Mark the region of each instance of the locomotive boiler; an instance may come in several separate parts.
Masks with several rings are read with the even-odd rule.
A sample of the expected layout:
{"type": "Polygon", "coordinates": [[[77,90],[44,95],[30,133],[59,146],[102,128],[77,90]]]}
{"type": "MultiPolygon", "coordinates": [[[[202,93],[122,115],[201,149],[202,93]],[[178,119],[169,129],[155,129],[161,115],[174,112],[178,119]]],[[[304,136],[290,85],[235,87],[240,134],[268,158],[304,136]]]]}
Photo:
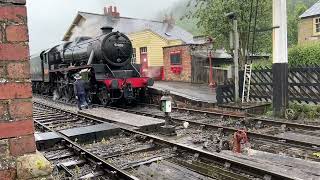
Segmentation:
{"type": "Polygon", "coordinates": [[[102,27],[102,35],[94,38],[88,37],[78,37],[73,41],[64,43],[53,47],[31,57],[31,75],[33,90],[37,93],[48,94],[53,95],[54,99],[63,98],[69,101],[74,98],[73,86],[75,74],[80,73],[86,82],[86,87],[88,98],[92,101],[96,101],[104,105],[114,102],[122,101],[131,102],[145,96],[147,87],[153,85],[153,79],[141,76],[138,70],[138,65],[131,63],[133,50],[131,42],[127,36],[120,32],[112,32],[112,28],[108,27],[102,27]]]}

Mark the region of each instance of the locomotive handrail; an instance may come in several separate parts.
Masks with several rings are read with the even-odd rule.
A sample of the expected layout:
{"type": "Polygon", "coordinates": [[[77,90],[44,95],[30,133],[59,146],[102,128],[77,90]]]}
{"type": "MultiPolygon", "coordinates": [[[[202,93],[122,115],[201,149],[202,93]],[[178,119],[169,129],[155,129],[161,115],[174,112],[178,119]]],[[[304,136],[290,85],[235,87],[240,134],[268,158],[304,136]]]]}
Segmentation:
{"type": "Polygon", "coordinates": [[[141,74],[140,73],[132,63],[130,63],[130,64],[138,75],[140,78],[141,76],[141,74]]]}
{"type": "Polygon", "coordinates": [[[71,67],[65,68],[61,68],[53,70],[49,70],[49,72],[57,72],[66,71],[80,69],[90,68],[93,66],[91,65],[84,65],[82,66],[71,67]]]}
{"type": "Polygon", "coordinates": [[[105,64],[105,65],[110,73],[111,73],[114,78],[115,76],[113,72],[107,64],[105,64]]]}

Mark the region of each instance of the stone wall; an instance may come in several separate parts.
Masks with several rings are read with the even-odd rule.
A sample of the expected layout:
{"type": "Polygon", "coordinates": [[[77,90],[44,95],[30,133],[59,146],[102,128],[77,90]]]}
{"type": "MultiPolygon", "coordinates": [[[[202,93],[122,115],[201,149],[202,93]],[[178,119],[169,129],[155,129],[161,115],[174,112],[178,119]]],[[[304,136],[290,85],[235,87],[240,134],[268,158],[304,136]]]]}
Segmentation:
{"type": "Polygon", "coordinates": [[[164,74],[165,80],[170,81],[190,82],[191,82],[191,59],[192,61],[190,46],[188,45],[178,45],[180,46],[165,47],[163,53],[164,51],[164,74]],[[181,53],[181,65],[171,65],[170,56],[172,52],[177,52],[180,51],[181,53]],[[174,73],[174,72],[173,68],[176,67],[181,68],[181,72],[179,73],[174,73]]]}
{"type": "Polygon", "coordinates": [[[311,18],[301,19],[299,23],[298,41],[299,44],[307,42],[320,42],[320,35],[314,35],[314,22],[312,16],[311,18]]]}
{"type": "Polygon", "coordinates": [[[32,116],[32,96],[29,65],[29,52],[27,18],[25,0],[0,0],[0,76],[0,169],[0,179],[16,179],[16,167],[15,162],[18,157],[30,153],[34,153],[36,150],[34,136],[34,128],[32,116]]]}

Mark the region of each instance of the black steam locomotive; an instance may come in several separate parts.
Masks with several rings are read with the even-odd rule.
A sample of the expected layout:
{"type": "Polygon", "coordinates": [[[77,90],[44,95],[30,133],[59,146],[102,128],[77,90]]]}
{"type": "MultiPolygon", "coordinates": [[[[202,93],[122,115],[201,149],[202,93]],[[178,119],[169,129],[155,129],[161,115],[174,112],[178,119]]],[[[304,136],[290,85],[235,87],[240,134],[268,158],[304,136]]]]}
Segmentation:
{"type": "Polygon", "coordinates": [[[53,95],[55,99],[63,98],[69,101],[74,98],[73,86],[75,74],[80,73],[87,85],[87,92],[88,98],[92,101],[97,101],[105,106],[111,102],[116,102],[123,101],[130,102],[144,96],[146,91],[147,87],[153,85],[153,79],[146,77],[141,77],[138,66],[131,63],[132,53],[132,46],[131,42],[127,36],[119,32],[112,32],[112,28],[108,27],[100,28],[104,34],[95,38],[85,37],[81,37],[77,38],[73,41],[58,45],[50,49],[41,52],[41,53],[31,57],[31,75],[33,90],[36,93],[53,95]]]}

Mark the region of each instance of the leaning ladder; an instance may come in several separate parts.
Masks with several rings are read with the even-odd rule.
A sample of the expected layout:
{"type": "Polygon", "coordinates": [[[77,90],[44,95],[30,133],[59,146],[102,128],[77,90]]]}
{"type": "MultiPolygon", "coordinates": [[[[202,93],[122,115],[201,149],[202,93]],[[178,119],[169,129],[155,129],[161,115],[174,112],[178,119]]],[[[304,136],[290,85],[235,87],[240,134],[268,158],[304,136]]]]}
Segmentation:
{"type": "Polygon", "coordinates": [[[249,102],[250,94],[250,86],[251,80],[252,68],[252,64],[248,65],[248,64],[245,65],[244,76],[243,86],[242,97],[242,103],[247,102],[249,102]]]}

